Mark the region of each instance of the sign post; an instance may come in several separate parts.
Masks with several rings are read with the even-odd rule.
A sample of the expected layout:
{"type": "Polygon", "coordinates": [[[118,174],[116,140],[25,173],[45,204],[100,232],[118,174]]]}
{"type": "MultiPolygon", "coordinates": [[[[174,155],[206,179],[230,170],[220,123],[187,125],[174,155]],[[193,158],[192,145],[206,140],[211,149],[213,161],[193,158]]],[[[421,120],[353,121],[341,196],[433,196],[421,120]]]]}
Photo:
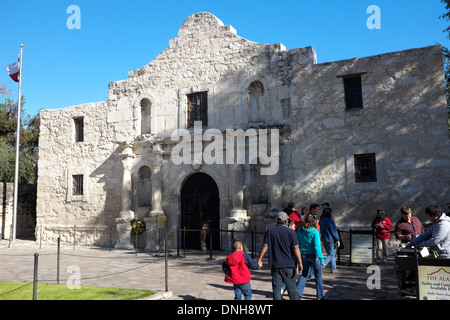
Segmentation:
{"type": "Polygon", "coordinates": [[[370,265],[373,264],[374,256],[374,235],[373,230],[354,230],[350,229],[350,265],[355,264],[366,264],[370,265]]]}
{"type": "Polygon", "coordinates": [[[417,300],[450,300],[450,259],[419,258],[417,262],[417,278],[417,300]]]}

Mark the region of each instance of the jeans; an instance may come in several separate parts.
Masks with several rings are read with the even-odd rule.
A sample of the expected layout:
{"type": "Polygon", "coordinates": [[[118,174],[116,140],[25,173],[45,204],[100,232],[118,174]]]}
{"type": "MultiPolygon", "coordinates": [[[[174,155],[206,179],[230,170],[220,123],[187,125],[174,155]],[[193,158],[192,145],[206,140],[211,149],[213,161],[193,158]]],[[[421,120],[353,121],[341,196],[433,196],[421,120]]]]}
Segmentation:
{"type": "Polygon", "coordinates": [[[377,247],[376,254],[377,259],[387,258],[388,254],[388,245],[389,239],[385,239],[381,240],[382,239],[376,239],[377,243],[377,247]]]}
{"type": "Polygon", "coordinates": [[[247,300],[251,300],[252,298],[252,294],[250,282],[242,284],[233,284],[233,288],[234,290],[235,296],[234,300],[242,300],[242,295],[244,295],[246,301],[247,300]]]}
{"type": "Polygon", "coordinates": [[[337,269],[336,264],[336,249],[335,244],[334,242],[324,241],[322,242],[327,253],[327,257],[326,257],[324,262],[325,264],[323,268],[325,268],[329,262],[332,271],[337,269]]]}
{"type": "Polygon", "coordinates": [[[284,282],[287,288],[290,300],[299,300],[298,292],[296,289],[295,281],[296,277],[296,267],[290,268],[271,268],[272,279],[273,299],[276,300],[281,300],[281,290],[284,282]]]}
{"type": "Polygon", "coordinates": [[[303,267],[302,274],[299,279],[297,286],[297,290],[301,298],[303,296],[303,292],[305,287],[309,272],[311,268],[314,270],[315,281],[316,285],[316,298],[319,300],[325,297],[324,292],[322,278],[322,270],[320,261],[318,257],[314,254],[302,254],[302,263],[303,267]]]}

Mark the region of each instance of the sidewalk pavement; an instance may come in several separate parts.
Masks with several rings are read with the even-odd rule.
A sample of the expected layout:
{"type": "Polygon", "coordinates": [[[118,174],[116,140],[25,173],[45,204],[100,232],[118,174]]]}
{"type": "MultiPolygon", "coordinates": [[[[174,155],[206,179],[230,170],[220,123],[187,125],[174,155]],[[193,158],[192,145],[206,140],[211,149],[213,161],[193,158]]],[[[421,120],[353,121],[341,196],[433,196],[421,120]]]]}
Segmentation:
{"type": "MultiPolygon", "coordinates": [[[[150,299],[191,300],[232,300],[234,296],[232,285],[224,282],[224,276],[221,265],[228,253],[214,251],[212,260],[209,251],[200,251],[188,250],[184,258],[182,250],[178,258],[176,250],[171,249],[167,258],[168,274],[168,289],[166,293],[165,276],[165,255],[146,251],[123,250],[92,247],[83,247],[61,246],[60,263],[60,283],[64,284],[74,277],[74,270],[79,270],[81,286],[89,286],[146,289],[159,292],[150,299]]],[[[367,283],[373,283],[374,273],[365,265],[348,265],[349,256],[341,257],[341,263],[338,267],[339,273],[331,273],[328,266],[323,273],[324,291],[330,300],[394,300],[399,299],[393,258],[389,258],[387,263],[378,265],[380,273],[379,282],[381,288],[369,289],[367,283]]],[[[8,241],[0,239],[0,281],[18,281],[33,282],[34,254],[38,252],[38,282],[56,283],[57,273],[57,246],[39,245],[32,241],[15,240],[8,249],[8,241]]],[[[252,272],[251,286],[254,300],[272,300],[271,275],[267,268],[267,254],[263,260],[264,268],[252,272]]],[[[303,300],[316,300],[314,278],[307,282],[303,300]]],[[[289,299],[286,292],[283,299],[289,299]]]]}

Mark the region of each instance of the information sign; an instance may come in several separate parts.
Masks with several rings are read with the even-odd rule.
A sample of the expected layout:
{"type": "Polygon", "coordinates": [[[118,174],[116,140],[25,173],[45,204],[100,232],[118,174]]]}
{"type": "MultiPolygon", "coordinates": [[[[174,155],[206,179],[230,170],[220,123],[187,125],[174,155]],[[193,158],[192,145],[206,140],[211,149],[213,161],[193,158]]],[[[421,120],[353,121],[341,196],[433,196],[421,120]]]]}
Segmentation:
{"type": "Polygon", "coordinates": [[[424,258],[422,259],[418,259],[418,299],[423,300],[450,300],[450,259],[442,259],[424,258]]]}
{"type": "Polygon", "coordinates": [[[373,264],[374,252],[374,241],[373,230],[350,230],[350,264],[373,264]]]}

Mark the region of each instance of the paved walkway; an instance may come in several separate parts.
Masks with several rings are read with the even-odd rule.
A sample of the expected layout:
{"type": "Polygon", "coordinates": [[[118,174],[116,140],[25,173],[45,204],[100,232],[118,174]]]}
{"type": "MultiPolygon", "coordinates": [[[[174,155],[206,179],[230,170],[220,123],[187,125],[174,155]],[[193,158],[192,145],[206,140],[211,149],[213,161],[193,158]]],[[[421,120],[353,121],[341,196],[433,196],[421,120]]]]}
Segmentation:
{"type": "MultiPolygon", "coordinates": [[[[60,258],[60,283],[66,283],[75,274],[70,270],[80,269],[81,286],[119,287],[124,288],[145,289],[161,292],[159,296],[174,300],[232,300],[234,296],[232,285],[225,283],[221,265],[228,253],[215,251],[211,260],[209,252],[187,251],[186,257],[177,257],[177,250],[169,250],[168,265],[168,295],[164,295],[165,289],[165,256],[158,256],[151,252],[137,252],[130,250],[109,249],[90,247],[78,247],[62,246],[60,258]]],[[[397,300],[397,282],[395,274],[393,257],[387,263],[379,265],[381,289],[370,289],[367,285],[367,280],[373,273],[364,266],[348,266],[348,257],[343,256],[341,265],[338,265],[339,273],[331,274],[328,267],[323,276],[325,292],[330,300],[397,300]]],[[[34,254],[39,253],[38,281],[55,283],[57,275],[57,246],[40,246],[34,242],[16,240],[8,249],[8,241],[0,240],[0,281],[24,281],[31,282],[33,278],[34,254]]],[[[270,270],[267,269],[267,254],[263,262],[266,266],[262,270],[252,271],[251,283],[254,300],[272,300],[272,295],[270,270]]],[[[304,295],[303,300],[315,300],[314,280],[309,280],[304,295]]],[[[288,299],[287,293],[283,298],[288,299]]]]}

